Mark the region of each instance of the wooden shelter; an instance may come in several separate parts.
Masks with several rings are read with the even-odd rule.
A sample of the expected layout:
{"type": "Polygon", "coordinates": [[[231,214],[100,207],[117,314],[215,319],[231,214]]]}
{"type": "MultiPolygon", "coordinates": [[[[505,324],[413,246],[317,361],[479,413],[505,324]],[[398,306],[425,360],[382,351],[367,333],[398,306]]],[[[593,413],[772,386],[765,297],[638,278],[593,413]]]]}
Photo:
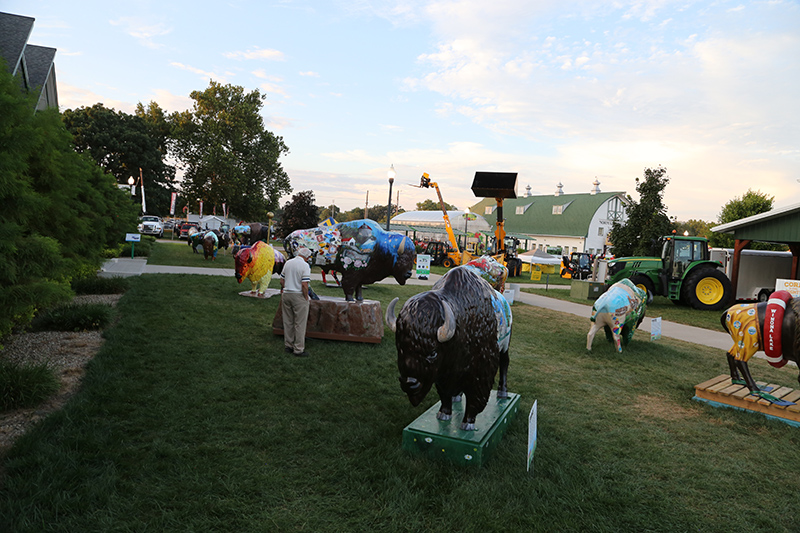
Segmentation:
{"type": "Polygon", "coordinates": [[[748,247],[752,241],[775,243],[788,245],[793,257],[792,263],[791,278],[795,280],[800,279],[800,203],[777,209],[713,227],[711,231],[719,233],[728,233],[733,234],[735,241],[731,281],[733,294],[737,293],[739,270],[742,250],[748,247]]]}

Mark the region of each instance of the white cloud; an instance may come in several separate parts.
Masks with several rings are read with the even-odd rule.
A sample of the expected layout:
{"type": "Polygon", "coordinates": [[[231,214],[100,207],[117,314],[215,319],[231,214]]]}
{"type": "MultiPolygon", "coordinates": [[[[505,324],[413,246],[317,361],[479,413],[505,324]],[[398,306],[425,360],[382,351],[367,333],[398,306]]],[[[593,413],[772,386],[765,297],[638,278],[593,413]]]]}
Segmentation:
{"type": "Polygon", "coordinates": [[[227,79],[225,76],[217,74],[213,72],[203,70],[199,68],[194,67],[177,62],[170,62],[170,65],[183,70],[197,74],[201,76],[210,80],[214,80],[224,84],[227,83],[227,79]]]}
{"type": "Polygon", "coordinates": [[[300,77],[301,76],[308,77],[320,77],[319,73],[312,71],[303,71],[299,72],[300,77]]]}
{"type": "Polygon", "coordinates": [[[258,60],[281,61],[286,61],[283,52],[272,49],[261,49],[256,47],[255,49],[244,51],[240,51],[228,52],[223,54],[225,58],[239,60],[243,59],[248,60],[258,60]]]}
{"type": "Polygon", "coordinates": [[[155,42],[155,38],[166,36],[172,32],[172,28],[163,23],[153,23],[152,21],[137,17],[121,17],[117,19],[108,21],[111,25],[123,27],[125,32],[136,39],[143,45],[150,48],[159,48],[164,45],[155,42]]]}

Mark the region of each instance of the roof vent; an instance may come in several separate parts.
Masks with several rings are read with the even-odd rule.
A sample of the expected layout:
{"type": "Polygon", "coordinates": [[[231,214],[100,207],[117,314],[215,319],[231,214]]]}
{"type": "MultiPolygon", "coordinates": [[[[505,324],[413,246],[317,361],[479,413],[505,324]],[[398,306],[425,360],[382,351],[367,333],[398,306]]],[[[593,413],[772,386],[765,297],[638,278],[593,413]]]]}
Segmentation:
{"type": "Polygon", "coordinates": [[[526,192],[525,196],[528,197],[529,197],[532,195],[531,190],[532,189],[530,185],[527,185],[526,188],[526,192]]]}
{"type": "Polygon", "coordinates": [[[600,183],[597,179],[596,177],[593,183],[593,188],[590,192],[591,195],[595,195],[601,192],[599,187],[600,183]]]}
{"type": "Polygon", "coordinates": [[[560,181],[557,185],[557,190],[556,190],[554,195],[556,196],[560,196],[564,195],[563,186],[563,185],[560,181]]]}

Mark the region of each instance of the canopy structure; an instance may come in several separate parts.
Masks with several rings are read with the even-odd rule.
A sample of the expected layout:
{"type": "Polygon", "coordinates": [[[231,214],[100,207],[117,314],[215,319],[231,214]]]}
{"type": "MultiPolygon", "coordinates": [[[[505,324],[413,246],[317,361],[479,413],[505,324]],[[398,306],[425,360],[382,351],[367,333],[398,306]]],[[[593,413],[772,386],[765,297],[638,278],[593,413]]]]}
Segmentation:
{"type": "Polygon", "coordinates": [[[795,280],[800,279],[800,204],[794,204],[786,207],[777,209],[713,227],[711,231],[719,233],[728,233],[733,234],[735,241],[731,281],[733,295],[737,290],[741,252],[753,241],[787,244],[793,255],[791,278],[795,280]]]}

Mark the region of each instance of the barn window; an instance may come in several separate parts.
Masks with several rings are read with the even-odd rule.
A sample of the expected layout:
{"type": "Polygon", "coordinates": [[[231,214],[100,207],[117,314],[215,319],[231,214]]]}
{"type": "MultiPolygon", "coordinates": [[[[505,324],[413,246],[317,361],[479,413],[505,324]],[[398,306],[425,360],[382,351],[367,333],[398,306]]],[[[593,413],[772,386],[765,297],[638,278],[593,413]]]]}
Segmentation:
{"type": "Polygon", "coordinates": [[[552,214],[557,215],[559,215],[563,213],[563,205],[554,205],[552,210],[552,214]]]}
{"type": "Polygon", "coordinates": [[[486,206],[485,209],[484,214],[487,215],[491,215],[493,211],[493,206],[486,206]]]}
{"type": "Polygon", "coordinates": [[[604,234],[604,229],[603,227],[599,227],[598,230],[598,236],[603,236],[604,234]]]}
{"type": "Polygon", "coordinates": [[[525,210],[525,206],[518,206],[517,205],[515,214],[520,215],[524,214],[525,210]]]}

